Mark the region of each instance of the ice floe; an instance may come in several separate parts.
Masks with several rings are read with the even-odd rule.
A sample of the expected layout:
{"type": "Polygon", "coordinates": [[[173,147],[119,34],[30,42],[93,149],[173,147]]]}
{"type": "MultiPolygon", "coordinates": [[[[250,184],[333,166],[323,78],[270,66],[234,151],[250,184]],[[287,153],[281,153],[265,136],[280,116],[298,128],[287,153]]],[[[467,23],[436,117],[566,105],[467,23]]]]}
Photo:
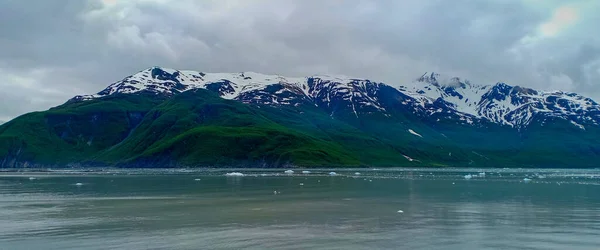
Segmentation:
{"type": "Polygon", "coordinates": [[[244,174],[239,172],[232,172],[230,173],[226,173],[225,176],[240,177],[244,176],[244,174]]]}

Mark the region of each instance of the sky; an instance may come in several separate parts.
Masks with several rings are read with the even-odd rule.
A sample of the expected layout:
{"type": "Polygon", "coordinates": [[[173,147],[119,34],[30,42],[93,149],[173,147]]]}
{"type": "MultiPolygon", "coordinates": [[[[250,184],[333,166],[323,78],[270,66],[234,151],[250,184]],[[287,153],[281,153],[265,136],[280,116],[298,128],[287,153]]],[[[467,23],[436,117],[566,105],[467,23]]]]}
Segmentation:
{"type": "Polygon", "coordinates": [[[26,0],[0,0],[0,124],[26,112],[44,110],[63,103],[75,95],[96,93],[110,84],[136,72],[153,66],[209,72],[237,72],[250,71],[287,76],[307,76],[317,74],[336,74],[369,79],[397,86],[412,81],[424,73],[434,71],[446,75],[458,76],[480,84],[492,84],[499,82],[545,90],[558,90],[575,92],[600,100],[600,34],[595,27],[600,26],[600,1],[594,0],[355,0],[26,0]]]}

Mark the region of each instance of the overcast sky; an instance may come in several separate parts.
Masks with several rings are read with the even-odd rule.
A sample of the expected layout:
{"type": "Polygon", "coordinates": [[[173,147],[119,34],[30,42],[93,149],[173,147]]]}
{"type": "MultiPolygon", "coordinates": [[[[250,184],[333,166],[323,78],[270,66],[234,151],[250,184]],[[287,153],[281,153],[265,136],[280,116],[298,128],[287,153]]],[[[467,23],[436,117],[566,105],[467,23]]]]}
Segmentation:
{"type": "Polygon", "coordinates": [[[148,67],[156,66],[212,72],[232,72],[251,71],[289,76],[303,76],[317,74],[337,74],[368,78],[394,85],[410,82],[428,70],[463,77],[482,84],[491,84],[498,81],[545,90],[574,91],[600,100],[600,1],[592,0],[364,0],[136,0],[0,0],[0,123],[30,111],[41,110],[60,104],[75,95],[95,93],[109,84],[148,67]]]}

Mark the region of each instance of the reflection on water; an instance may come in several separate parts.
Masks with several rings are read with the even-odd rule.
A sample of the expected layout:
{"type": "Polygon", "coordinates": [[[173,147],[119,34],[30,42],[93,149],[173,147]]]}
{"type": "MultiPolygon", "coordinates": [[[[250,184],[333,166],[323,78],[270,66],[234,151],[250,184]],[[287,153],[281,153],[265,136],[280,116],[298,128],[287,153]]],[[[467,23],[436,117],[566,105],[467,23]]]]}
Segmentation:
{"type": "Polygon", "coordinates": [[[63,171],[25,172],[0,172],[0,249],[237,249],[241,248],[260,249],[374,249],[597,249],[600,244],[600,170],[552,170],[540,171],[483,169],[479,170],[400,169],[382,170],[336,170],[339,176],[328,176],[329,170],[312,170],[308,175],[296,170],[294,175],[284,174],[282,170],[235,170],[244,173],[245,177],[225,177],[226,170],[156,170],[105,170],[98,172],[63,171]],[[464,178],[468,173],[474,177],[469,180],[464,178]]]}

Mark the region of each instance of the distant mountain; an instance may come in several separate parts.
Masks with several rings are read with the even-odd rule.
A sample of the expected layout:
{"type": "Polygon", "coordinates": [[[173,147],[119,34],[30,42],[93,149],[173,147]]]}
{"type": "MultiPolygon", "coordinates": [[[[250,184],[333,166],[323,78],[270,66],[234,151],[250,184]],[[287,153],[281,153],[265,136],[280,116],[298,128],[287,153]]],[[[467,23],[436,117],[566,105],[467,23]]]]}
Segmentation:
{"type": "Polygon", "coordinates": [[[492,85],[479,85],[458,77],[445,77],[435,73],[426,73],[412,82],[396,87],[367,79],[321,75],[294,78],[248,72],[238,73],[209,73],[153,67],[139,72],[112,84],[97,94],[76,96],[62,105],[45,112],[27,114],[0,126],[0,166],[13,167],[75,164],[95,166],[274,166],[480,166],[511,167],[593,167],[600,154],[599,135],[600,107],[595,101],[574,93],[547,92],[499,83],[492,85]]]}
{"type": "Polygon", "coordinates": [[[537,122],[543,122],[543,120],[560,118],[570,121],[574,126],[584,129],[584,124],[598,127],[600,106],[596,102],[589,98],[574,93],[554,92],[545,92],[517,86],[511,86],[504,83],[498,83],[492,86],[488,85],[476,85],[456,77],[443,79],[437,73],[429,73],[420,77],[417,81],[424,84],[410,89],[424,97],[435,99],[440,98],[451,105],[449,106],[459,112],[500,124],[521,128],[528,126],[536,117],[545,117],[537,122]]]}

